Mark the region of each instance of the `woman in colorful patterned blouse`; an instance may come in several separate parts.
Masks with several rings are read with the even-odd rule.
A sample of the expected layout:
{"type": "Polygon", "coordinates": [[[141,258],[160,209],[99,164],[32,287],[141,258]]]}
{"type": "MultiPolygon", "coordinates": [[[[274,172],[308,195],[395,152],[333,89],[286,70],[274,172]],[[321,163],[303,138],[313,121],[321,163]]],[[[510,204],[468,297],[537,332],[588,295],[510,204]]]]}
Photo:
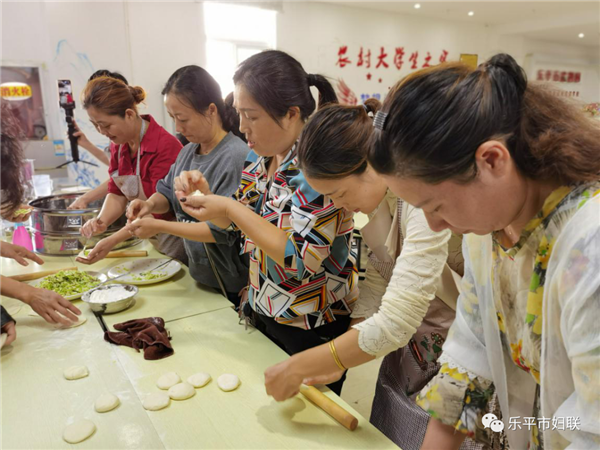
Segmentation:
{"type": "Polygon", "coordinates": [[[368,160],[385,179],[392,192],[424,211],[432,231],[447,229],[466,234],[463,241],[465,268],[456,317],[443,348],[441,371],[421,392],[416,402],[432,415],[422,448],[457,448],[466,435],[486,443],[504,426],[511,449],[591,449],[600,446],[600,206],[600,128],[565,99],[553,96],[551,89],[536,83],[528,83],[524,73],[512,57],[500,53],[476,69],[458,63],[446,64],[416,72],[398,83],[391,91],[376,119],[375,141],[368,160]],[[499,417],[484,414],[494,392],[501,410],[499,417]]]}
{"type": "MultiPolygon", "coordinates": [[[[251,150],[245,164],[239,189],[233,198],[211,195],[191,197],[190,193],[198,189],[210,195],[210,187],[200,172],[183,172],[178,181],[181,201],[187,213],[201,221],[209,220],[219,227],[241,232],[244,238],[244,252],[250,253],[250,268],[248,302],[258,327],[290,354],[319,345],[345,332],[350,324],[350,314],[358,296],[356,267],[351,251],[353,213],[336,207],[331,199],[314,191],[306,182],[295,157],[295,144],[306,121],[316,107],[309,86],[315,86],[320,94],[320,105],[337,101],[333,88],[324,77],[306,73],[298,61],[281,51],[266,51],[246,59],[235,73],[234,105],[240,114],[240,130],[245,134],[251,150]]],[[[342,379],[329,386],[337,393],[341,392],[342,379]]]]}

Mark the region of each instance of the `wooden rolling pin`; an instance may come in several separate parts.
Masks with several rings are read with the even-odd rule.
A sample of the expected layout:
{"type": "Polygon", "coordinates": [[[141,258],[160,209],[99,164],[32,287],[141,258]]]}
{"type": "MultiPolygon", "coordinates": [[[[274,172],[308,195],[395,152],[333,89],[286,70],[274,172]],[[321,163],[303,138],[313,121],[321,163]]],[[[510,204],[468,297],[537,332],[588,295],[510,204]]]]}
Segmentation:
{"type": "Polygon", "coordinates": [[[17,281],[29,281],[37,279],[63,271],[72,270],[78,270],[78,267],[69,267],[53,270],[41,271],[33,273],[17,275],[7,277],[17,281]]]}
{"type": "Polygon", "coordinates": [[[347,429],[353,431],[358,427],[358,419],[344,409],[313,386],[301,385],[300,392],[313,403],[327,413],[347,429]]]}
{"type": "Polygon", "coordinates": [[[105,258],[114,258],[135,257],[144,257],[148,256],[148,252],[145,250],[139,250],[135,251],[131,250],[133,251],[113,251],[108,253],[105,258]]]}

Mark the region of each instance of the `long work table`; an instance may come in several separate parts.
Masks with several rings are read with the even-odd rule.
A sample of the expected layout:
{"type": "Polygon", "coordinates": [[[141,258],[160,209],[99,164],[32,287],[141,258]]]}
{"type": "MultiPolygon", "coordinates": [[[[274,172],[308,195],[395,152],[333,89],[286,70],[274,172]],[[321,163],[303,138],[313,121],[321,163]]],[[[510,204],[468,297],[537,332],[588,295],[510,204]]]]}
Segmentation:
{"type": "MultiPolygon", "coordinates": [[[[259,331],[239,325],[238,317],[228,300],[214,290],[197,285],[184,267],[179,274],[162,283],[139,287],[136,304],[128,310],[103,317],[110,330],[117,323],[133,319],[157,316],[165,320],[175,355],[156,361],[145,360],[142,353],[128,347],[112,345],[104,340],[101,326],[86,304],[79,300],[73,302],[87,319],[85,324],[71,329],[57,329],[32,313],[31,307],[2,296],[2,303],[17,320],[17,340],[0,353],[1,402],[0,415],[2,449],[345,449],[398,449],[395,445],[340,398],[324,387],[322,392],[359,419],[359,426],[354,432],[349,431],[301,395],[279,404],[265,394],[263,370],[288,356],[259,331]],[[148,394],[161,392],[156,386],[157,379],[165,372],[177,372],[183,380],[197,372],[209,372],[213,380],[188,400],[172,402],[167,408],[159,411],[146,411],[141,403],[148,394]],[[78,444],[69,444],[61,438],[65,426],[79,419],[90,419],[98,428],[90,438],[78,444]],[[93,402],[103,393],[114,393],[122,403],[110,413],[96,413],[93,402]],[[216,379],[223,373],[237,374],[242,385],[233,392],[223,392],[217,386],[216,379]],[[63,370],[73,365],[86,365],[90,376],[78,380],[66,381],[63,370]]],[[[11,260],[2,260],[2,275],[11,275],[76,266],[81,270],[105,271],[112,266],[130,259],[107,259],[92,266],[77,264],[74,257],[44,257],[45,265],[23,267],[11,260]]],[[[147,243],[143,243],[150,257],[162,257],[147,243]]]]}

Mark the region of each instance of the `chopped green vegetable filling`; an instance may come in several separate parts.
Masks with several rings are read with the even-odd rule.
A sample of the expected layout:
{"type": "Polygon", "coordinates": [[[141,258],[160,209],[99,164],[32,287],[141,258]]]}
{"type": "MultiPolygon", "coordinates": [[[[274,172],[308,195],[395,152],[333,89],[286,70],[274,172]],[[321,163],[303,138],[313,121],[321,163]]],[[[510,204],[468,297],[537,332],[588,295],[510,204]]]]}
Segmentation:
{"type": "Polygon", "coordinates": [[[73,270],[62,271],[44,278],[38,285],[38,287],[53,291],[63,296],[69,296],[85,292],[100,284],[100,280],[97,278],[92,276],[85,272],[73,270]]]}
{"type": "Polygon", "coordinates": [[[136,281],[148,281],[157,279],[165,277],[166,275],[167,274],[163,273],[141,272],[135,274],[131,274],[131,278],[136,281]]]}

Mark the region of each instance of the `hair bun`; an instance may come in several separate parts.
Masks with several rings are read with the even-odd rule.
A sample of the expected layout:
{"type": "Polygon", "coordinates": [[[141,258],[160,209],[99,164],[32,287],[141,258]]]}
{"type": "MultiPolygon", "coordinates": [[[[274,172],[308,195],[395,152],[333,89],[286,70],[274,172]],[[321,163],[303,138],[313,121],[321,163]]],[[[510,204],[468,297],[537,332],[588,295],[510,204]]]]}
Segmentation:
{"type": "Polygon", "coordinates": [[[493,78],[496,70],[500,71],[508,75],[513,81],[518,91],[519,98],[522,98],[527,87],[527,77],[525,72],[521,66],[516,61],[513,57],[507,54],[501,53],[495,55],[483,64],[484,69],[489,72],[491,77],[493,78]]]}
{"type": "Polygon", "coordinates": [[[136,105],[144,101],[146,97],[146,94],[143,88],[139,86],[129,86],[130,91],[134,99],[136,105]]]}
{"type": "Polygon", "coordinates": [[[369,98],[364,102],[363,106],[365,110],[367,113],[371,113],[374,115],[380,110],[382,105],[380,101],[378,99],[374,98],[369,98]]]}

